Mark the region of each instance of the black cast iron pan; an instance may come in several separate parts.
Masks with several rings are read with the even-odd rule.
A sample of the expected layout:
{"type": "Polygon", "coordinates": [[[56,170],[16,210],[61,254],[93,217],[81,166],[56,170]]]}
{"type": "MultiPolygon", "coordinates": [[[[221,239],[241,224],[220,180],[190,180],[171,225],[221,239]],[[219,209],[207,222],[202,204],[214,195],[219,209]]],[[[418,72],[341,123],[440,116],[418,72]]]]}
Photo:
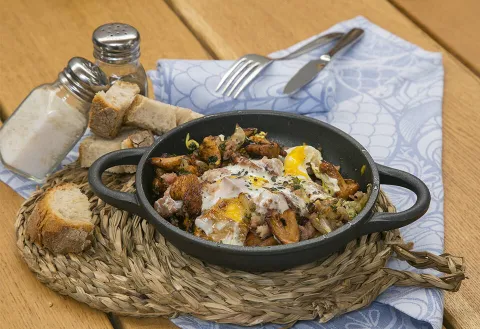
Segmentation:
{"type": "Polygon", "coordinates": [[[223,113],[204,117],[185,124],[163,135],[150,148],[122,150],[110,153],[97,160],[89,169],[89,182],[93,191],[104,201],[114,206],[138,215],[152,223],[165,238],[181,250],[207,262],[231,268],[249,271],[277,271],[319,260],[340,249],[350,241],[368,233],[384,231],[402,227],[418,219],[427,211],[430,201],[430,194],[425,184],[413,175],[399,170],[376,164],[368,153],[356,140],[333,126],[311,118],[282,112],[249,110],[223,113]],[[368,183],[372,185],[372,193],[364,209],[349,223],[327,235],[293,244],[265,247],[249,247],[226,245],[201,239],[174,226],[159,215],[152,206],[154,201],[151,188],[154,175],[154,167],[148,160],[163,153],[186,154],[185,139],[188,132],[193,139],[200,141],[208,135],[231,135],[237,122],[242,128],[255,127],[268,132],[269,138],[289,147],[305,143],[314,147],[321,146],[323,157],[328,161],[341,166],[341,173],[344,177],[356,180],[365,192],[368,183]],[[380,184],[385,184],[401,186],[414,192],[417,197],[415,204],[407,210],[397,213],[373,213],[373,208],[379,193],[380,184]],[[137,165],[136,180],[137,193],[131,194],[111,190],[101,183],[101,175],[107,169],[115,165],[137,165]],[[366,166],[362,176],[360,168],[366,166]]]}

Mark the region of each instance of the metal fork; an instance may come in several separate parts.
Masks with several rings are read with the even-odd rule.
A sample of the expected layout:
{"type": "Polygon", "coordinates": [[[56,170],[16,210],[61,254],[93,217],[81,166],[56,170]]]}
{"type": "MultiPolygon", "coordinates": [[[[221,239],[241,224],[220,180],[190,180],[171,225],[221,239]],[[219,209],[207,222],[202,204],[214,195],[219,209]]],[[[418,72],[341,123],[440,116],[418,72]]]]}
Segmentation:
{"type": "Polygon", "coordinates": [[[229,96],[235,91],[233,98],[237,98],[238,96],[252,80],[256,77],[268,66],[274,61],[281,60],[286,60],[295,58],[310,51],[315,48],[328,43],[343,36],[343,33],[331,33],[319,37],[315,39],[291,53],[285,56],[278,58],[272,58],[255,54],[247,54],[238,59],[228,70],[223,76],[216,89],[216,92],[223,88],[220,93],[229,96]]]}

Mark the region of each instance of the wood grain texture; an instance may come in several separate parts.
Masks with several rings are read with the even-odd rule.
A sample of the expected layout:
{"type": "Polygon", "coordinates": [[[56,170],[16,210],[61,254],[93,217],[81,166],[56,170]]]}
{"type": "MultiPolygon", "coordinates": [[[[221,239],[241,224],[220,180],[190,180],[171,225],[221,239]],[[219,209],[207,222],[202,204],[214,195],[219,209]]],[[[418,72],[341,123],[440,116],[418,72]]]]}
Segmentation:
{"type": "MultiPolygon", "coordinates": [[[[267,0],[260,1],[173,0],[172,5],[207,46],[220,58],[235,58],[247,52],[267,53],[283,48],[314,34],[338,22],[360,14],[399,36],[430,50],[443,51],[446,76],[444,107],[444,174],[446,201],[446,248],[449,252],[467,257],[469,279],[458,293],[446,295],[446,317],[455,328],[475,328],[480,320],[480,289],[474,285],[480,281],[480,253],[476,252],[480,224],[475,219],[480,210],[480,206],[463,197],[464,189],[472,184],[478,187],[479,177],[468,174],[480,170],[477,159],[480,150],[476,140],[480,137],[475,122],[479,120],[480,112],[474,110],[480,100],[480,82],[475,76],[417,27],[382,0],[362,1],[302,1],[300,7],[297,1],[283,2],[267,0]]],[[[0,1],[0,18],[2,25],[0,32],[0,44],[2,48],[0,55],[0,98],[5,116],[10,114],[31,89],[38,84],[53,80],[71,57],[80,55],[92,60],[90,36],[95,27],[109,21],[122,21],[136,26],[142,34],[142,62],[147,69],[153,68],[157,58],[207,58],[208,54],[162,2],[127,1],[36,1],[18,0],[14,2],[0,1]]],[[[61,297],[39,283],[20,259],[15,249],[12,226],[14,215],[20,203],[19,197],[4,185],[0,183],[0,222],[2,234],[11,232],[10,240],[2,236],[0,257],[2,277],[20,277],[18,281],[0,281],[4,297],[0,302],[0,326],[11,323],[20,327],[31,327],[30,317],[36,319],[35,327],[59,327],[63,322],[54,316],[64,319],[72,318],[86,328],[91,322],[95,328],[102,328],[102,323],[90,318],[90,313],[98,313],[70,299],[61,297]],[[45,295],[61,300],[46,311],[39,306],[45,295]],[[10,264],[16,264],[25,271],[25,275],[17,268],[10,264]],[[6,293],[16,287],[10,299],[6,293]],[[56,314],[48,313],[49,309],[56,309],[56,314]],[[2,205],[11,204],[11,209],[2,205]]],[[[124,328],[168,328],[169,322],[119,318],[124,328]]]]}
{"type": "Polygon", "coordinates": [[[396,7],[409,17],[450,52],[456,56],[478,75],[480,75],[480,38],[478,34],[480,30],[480,20],[477,18],[480,11],[480,1],[474,0],[451,1],[447,0],[390,0],[396,7]]]}
{"type": "Polygon", "coordinates": [[[480,80],[467,68],[389,3],[382,0],[358,1],[334,1],[320,0],[286,1],[265,0],[261,1],[247,0],[231,0],[227,2],[219,0],[168,0],[172,7],[190,27],[193,32],[219,59],[234,59],[246,53],[255,53],[266,54],[286,47],[322,31],[338,22],[361,15],[389,31],[428,50],[443,52],[445,71],[444,110],[443,114],[444,134],[443,162],[445,197],[445,217],[446,251],[456,255],[465,256],[469,279],[465,281],[460,291],[453,294],[446,294],[445,316],[454,328],[477,328],[480,321],[480,257],[478,246],[480,238],[480,221],[476,220],[480,211],[480,204],[465,196],[465,191],[470,188],[474,191],[479,191],[480,177],[474,173],[480,171],[480,164],[478,160],[480,132],[475,122],[480,122],[480,112],[477,107],[480,102],[480,80]]]}
{"type": "MultiPolygon", "coordinates": [[[[2,49],[0,53],[0,116],[6,117],[11,114],[31,89],[40,84],[55,80],[58,74],[65,66],[71,57],[80,56],[93,60],[92,52],[91,35],[96,27],[107,22],[118,21],[128,23],[139,29],[142,39],[141,49],[142,53],[141,60],[146,69],[153,69],[158,58],[209,58],[208,54],[163,1],[141,1],[113,0],[98,1],[38,0],[34,1],[22,0],[10,1],[0,0],[0,45],[2,49]]],[[[0,182],[0,258],[1,272],[0,328],[79,328],[111,328],[110,323],[105,315],[73,300],[54,293],[37,281],[35,277],[21,259],[16,249],[13,228],[14,217],[22,199],[4,184],[0,182]],[[49,307],[51,301],[53,306],[49,307]]],[[[141,328],[154,327],[159,329],[176,327],[167,320],[163,319],[154,320],[126,319],[118,317],[119,324],[127,328],[141,328]]]]}
{"type": "Polygon", "coordinates": [[[112,327],[106,315],[72,299],[60,295],[52,291],[38,281],[22,259],[16,246],[16,240],[14,228],[15,215],[24,199],[4,184],[0,182],[0,290],[0,328],[36,328],[40,329],[63,328],[72,328],[111,329],[112,327]]]}
{"type": "Polygon", "coordinates": [[[91,35],[97,26],[110,22],[118,21],[134,25],[141,33],[141,61],[146,69],[154,69],[157,59],[182,57],[189,58],[207,58],[208,55],[187,29],[163,1],[133,0],[78,1],[60,0],[18,0],[14,1],[0,0],[0,45],[2,50],[0,54],[0,98],[3,104],[3,119],[10,115],[33,87],[55,80],[70,58],[78,55],[93,61],[91,35]]]}
{"type": "Polygon", "coordinates": [[[135,318],[123,317],[119,318],[121,325],[121,329],[176,329],[180,328],[167,319],[163,318],[135,318]]]}

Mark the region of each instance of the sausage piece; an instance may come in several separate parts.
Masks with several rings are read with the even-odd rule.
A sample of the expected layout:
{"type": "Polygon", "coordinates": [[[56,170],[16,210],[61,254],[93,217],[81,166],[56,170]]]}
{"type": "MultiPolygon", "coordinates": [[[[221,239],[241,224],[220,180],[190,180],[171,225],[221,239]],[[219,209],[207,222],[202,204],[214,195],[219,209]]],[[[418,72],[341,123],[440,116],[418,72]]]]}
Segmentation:
{"type": "Polygon", "coordinates": [[[247,246],[271,246],[278,245],[278,241],[272,236],[264,240],[263,240],[254,233],[253,232],[249,232],[246,237],[246,239],[244,245],[247,246]]]}
{"type": "Polygon", "coordinates": [[[359,184],[355,181],[351,179],[344,179],[345,183],[344,188],[340,187],[340,192],[339,190],[338,196],[344,199],[348,199],[351,196],[355,195],[355,194],[360,188],[359,184]]]}
{"type": "Polygon", "coordinates": [[[167,171],[173,171],[179,167],[182,162],[186,157],[182,155],[183,156],[165,157],[155,157],[151,158],[151,163],[156,166],[167,171]]]}
{"type": "Polygon", "coordinates": [[[222,143],[223,145],[223,160],[229,160],[240,148],[243,144],[246,138],[246,135],[243,129],[237,124],[235,130],[235,131],[226,141],[222,143]]]}
{"type": "Polygon", "coordinates": [[[196,175],[192,174],[187,175],[179,176],[171,186],[170,189],[170,194],[173,200],[182,200],[184,204],[184,209],[187,214],[191,216],[197,216],[200,214],[202,205],[201,184],[196,175]]]}
{"type": "Polygon", "coordinates": [[[334,195],[343,199],[348,199],[350,195],[354,195],[359,189],[359,185],[356,181],[349,179],[344,179],[338,170],[334,165],[329,162],[323,160],[320,165],[320,171],[330,177],[336,179],[340,190],[334,195]]]}
{"type": "Polygon", "coordinates": [[[154,193],[158,195],[163,195],[164,193],[168,187],[168,186],[165,181],[161,178],[157,177],[155,177],[153,181],[152,186],[154,193]]]}
{"type": "Polygon", "coordinates": [[[247,137],[249,137],[256,134],[258,131],[258,129],[256,128],[245,128],[243,129],[246,136],[247,137]]]}
{"type": "Polygon", "coordinates": [[[250,155],[254,155],[263,157],[264,155],[268,158],[278,158],[280,154],[281,155],[284,154],[284,150],[277,143],[273,142],[272,143],[266,144],[251,144],[246,146],[245,149],[250,155]]]}
{"type": "Polygon", "coordinates": [[[203,140],[199,148],[199,154],[200,158],[208,164],[217,167],[221,164],[221,152],[219,146],[220,140],[218,136],[206,136],[203,140]]]}

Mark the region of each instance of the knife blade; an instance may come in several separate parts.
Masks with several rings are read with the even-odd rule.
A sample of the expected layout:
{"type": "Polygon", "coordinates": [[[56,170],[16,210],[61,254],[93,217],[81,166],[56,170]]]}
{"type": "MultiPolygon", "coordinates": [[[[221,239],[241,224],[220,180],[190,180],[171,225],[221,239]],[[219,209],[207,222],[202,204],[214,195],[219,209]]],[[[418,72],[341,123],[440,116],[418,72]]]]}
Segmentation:
{"type": "Polygon", "coordinates": [[[321,56],[319,59],[310,61],[299,70],[287,83],[282,93],[291,95],[313,80],[331,61],[334,57],[350,48],[354,44],[364,35],[364,29],[354,28],[344,35],[334,46],[329,52],[321,56]]]}
{"type": "Polygon", "coordinates": [[[285,87],[283,91],[284,94],[292,94],[294,93],[313,80],[322,69],[327,65],[329,61],[325,61],[320,59],[318,60],[313,60],[309,62],[300,69],[288,82],[285,87]]]}

